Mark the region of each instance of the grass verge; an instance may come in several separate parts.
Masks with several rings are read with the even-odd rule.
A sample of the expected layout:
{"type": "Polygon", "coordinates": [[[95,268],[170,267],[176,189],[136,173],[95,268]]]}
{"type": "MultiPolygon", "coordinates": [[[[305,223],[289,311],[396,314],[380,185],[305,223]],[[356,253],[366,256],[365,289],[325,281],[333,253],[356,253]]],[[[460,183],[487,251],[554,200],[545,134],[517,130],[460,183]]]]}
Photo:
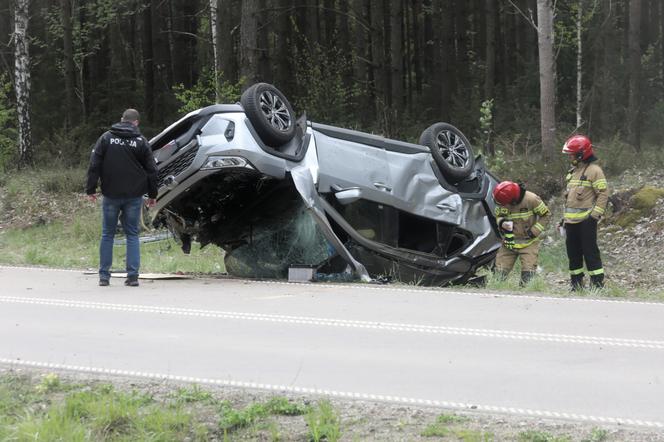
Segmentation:
{"type": "MultiPolygon", "coordinates": [[[[80,207],[74,219],[66,221],[59,220],[50,223],[34,225],[24,228],[3,229],[0,233],[0,263],[12,265],[37,265],[60,268],[97,268],[99,261],[99,244],[101,233],[101,223],[99,207],[80,207]]],[[[172,273],[176,272],[213,274],[224,272],[223,251],[216,246],[210,245],[202,249],[198,243],[193,245],[190,255],[185,255],[173,238],[160,241],[141,244],[141,272],[172,273]]],[[[114,269],[124,271],[125,245],[115,245],[114,250],[114,269]]],[[[115,239],[122,239],[124,235],[118,234],[115,239]]]]}

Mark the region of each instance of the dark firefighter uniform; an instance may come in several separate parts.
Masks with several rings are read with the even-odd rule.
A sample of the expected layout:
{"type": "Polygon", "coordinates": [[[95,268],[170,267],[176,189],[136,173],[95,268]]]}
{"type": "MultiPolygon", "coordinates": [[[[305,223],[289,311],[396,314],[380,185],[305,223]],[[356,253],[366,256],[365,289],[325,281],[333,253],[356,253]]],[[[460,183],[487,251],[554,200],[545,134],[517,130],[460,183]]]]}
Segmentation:
{"type": "Polygon", "coordinates": [[[594,163],[597,159],[594,155],[592,143],[588,137],[584,135],[577,134],[569,138],[563,146],[562,153],[569,155],[573,165],[566,177],[565,210],[563,222],[567,233],[566,242],[572,290],[578,290],[583,288],[584,271],[584,262],[594,288],[603,288],[604,276],[604,271],[597,242],[597,223],[604,214],[607,206],[609,191],[606,179],[601,168],[594,163]]]}
{"type": "Polygon", "coordinates": [[[566,231],[566,244],[572,289],[577,290],[583,287],[584,269],[584,261],[593,286],[597,288],[603,287],[604,271],[597,242],[597,223],[604,214],[607,206],[609,191],[606,178],[601,168],[592,162],[597,159],[592,156],[586,160],[577,163],[568,173],[566,180],[564,223],[566,231]]]}

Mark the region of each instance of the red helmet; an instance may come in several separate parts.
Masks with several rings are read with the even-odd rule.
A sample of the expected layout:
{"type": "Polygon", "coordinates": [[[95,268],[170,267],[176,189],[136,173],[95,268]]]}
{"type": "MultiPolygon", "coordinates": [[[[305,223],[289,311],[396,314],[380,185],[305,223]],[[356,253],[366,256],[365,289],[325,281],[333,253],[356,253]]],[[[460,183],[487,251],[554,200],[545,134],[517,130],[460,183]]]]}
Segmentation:
{"type": "Polygon", "coordinates": [[[521,187],[516,183],[509,181],[503,181],[496,186],[493,191],[493,199],[500,205],[504,206],[517,203],[520,197],[521,193],[521,187]]]}
{"type": "Polygon", "coordinates": [[[567,140],[563,146],[562,153],[573,155],[578,160],[586,160],[592,156],[593,154],[592,144],[589,138],[583,135],[574,135],[567,140]]]}

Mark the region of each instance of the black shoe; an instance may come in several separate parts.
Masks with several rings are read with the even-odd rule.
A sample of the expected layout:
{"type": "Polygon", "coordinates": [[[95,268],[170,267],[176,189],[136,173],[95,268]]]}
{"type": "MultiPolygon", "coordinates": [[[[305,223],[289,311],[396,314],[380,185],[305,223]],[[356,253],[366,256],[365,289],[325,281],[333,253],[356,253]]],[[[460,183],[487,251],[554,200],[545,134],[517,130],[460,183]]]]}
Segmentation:
{"type": "Polygon", "coordinates": [[[124,283],[126,287],[127,286],[133,287],[137,287],[139,286],[139,282],[137,278],[127,278],[124,283]]]}
{"type": "Polygon", "coordinates": [[[105,279],[100,279],[99,282],[99,286],[108,286],[110,285],[110,281],[105,279]]]}
{"type": "Polygon", "coordinates": [[[604,288],[604,277],[603,273],[598,275],[592,275],[591,278],[591,283],[592,287],[596,289],[600,289],[604,288]]]}

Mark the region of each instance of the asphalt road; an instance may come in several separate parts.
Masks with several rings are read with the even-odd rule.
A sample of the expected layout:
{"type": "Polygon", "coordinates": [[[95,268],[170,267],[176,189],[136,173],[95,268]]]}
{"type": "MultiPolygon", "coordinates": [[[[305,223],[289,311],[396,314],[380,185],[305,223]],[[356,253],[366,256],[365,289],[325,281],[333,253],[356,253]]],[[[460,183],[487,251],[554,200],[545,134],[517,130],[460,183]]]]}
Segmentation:
{"type": "Polygon", "coordinates": [[[123,287],[121,279],[113,279],[110,287],[98,288],[96,276],[73,271],[0,267],[0,366],[34,367],[181,381],[441,407],[641,426],[664,429],[664,304],[484,294],[390,286],[299,284],[221,279],[204,279],[143,282],[140,288],[123,287]]]}

